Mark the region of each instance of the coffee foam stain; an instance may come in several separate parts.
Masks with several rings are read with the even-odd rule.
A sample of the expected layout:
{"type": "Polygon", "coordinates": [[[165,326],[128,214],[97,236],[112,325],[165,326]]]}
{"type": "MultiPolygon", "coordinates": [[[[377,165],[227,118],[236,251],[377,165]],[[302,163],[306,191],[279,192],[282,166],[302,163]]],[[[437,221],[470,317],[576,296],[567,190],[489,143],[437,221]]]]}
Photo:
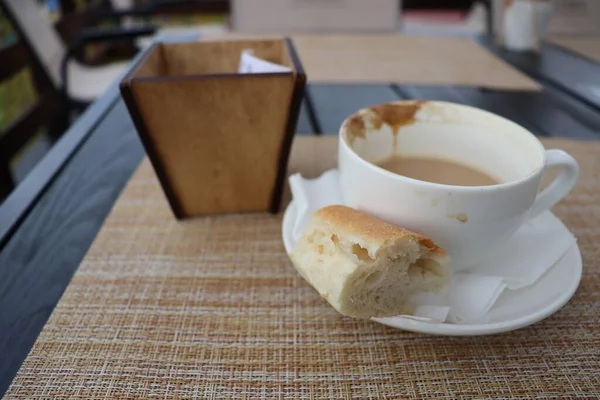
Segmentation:
{"type": "Polygon", "coordinates": [[[346,138],[349,145],[352,146],[356,138],[360,138],[365,139],[367,131],[365,122],[368,122],[371,127],[376,130],[380,130],[384,124],[390,126],[393,136],[393,150],[397,151],[397,136],[401,127],[413,124],[417,121],[416,114],[427,101],[412,101],[408,102],[397,102],[385,103],[369,107],[358,112],[349,118],[345,125],[346,138]]]}
{"type": "Polygon", "coordinates": [[[352,116],[346,123],[345,129],[346,137],[348,144],[352,147],[356,138],[360,138],[365,139],[366,135],[366,129],[363,115],[359,113],[352,116]]]}
{"type": "Polygon", "coordinates": [[[401,127],[407,126],[418,122],[445,123],[450,124],[473,125],[479,125],[466,116],[462,110],[443,104],[438,104],[425,100],[415,100],[413,101],[407,101],[384,103],[366,108],[359,111],[349,118],[345,126],[347,143],[352,146],[356,138],[360,138],[365,139],[367,132],[367,122],[374,130],[379,130],[385,124],[391,127],[394,143],[394,149],[397,150],[397,136],[401,127]]]}
{"type": "Polygon", "coordinates": [[[462,223],[466,223],[468,221],[468,217],[467,214],[463,213],[459,213],[455,214],[450,214],[446,216],[451,219],[455,219],[460,222],[462,223]]]}
{"type": "Polygon", "coordinates": [[[437,207],[439,203],[439,199],[438,198],[434,198],[433,200],[432,198],[431,204],[433,207],[437,207]]]}
{"type": "Polygon", "coordinates": [[[416,121],[415,116],[425,102],[423,101],[414,101],[416,102],[398,103],[386,103],[373,106],[368,108],[372,117],[371,121],[375,129],[380,129],[383,124],[389,125],[395,135],[398,133],[400,127],[412,124],[416,121]]]}
{"type": "Polygon", "coordinates": [[[452,124],[473,125],[472,121],[464,115],[463,110],[448,105],[429,102],[426,107],[422,107],[415,116],[416,120],[425,122],[442,123],[452,124]]]}
{"type": "Polygon", "coordinates": [[[374,128],[378,130],[385,124],[391,127],[393,138],[393,150],[395,153],[398,149],[398,133],[401,127],[410,125],[416,122],[415,116],[420,109],[424,101],[414,101],[416,102],[402,103],[386,103],[370,107],[369,110],[372,117],[371,122],[374,128]]]}

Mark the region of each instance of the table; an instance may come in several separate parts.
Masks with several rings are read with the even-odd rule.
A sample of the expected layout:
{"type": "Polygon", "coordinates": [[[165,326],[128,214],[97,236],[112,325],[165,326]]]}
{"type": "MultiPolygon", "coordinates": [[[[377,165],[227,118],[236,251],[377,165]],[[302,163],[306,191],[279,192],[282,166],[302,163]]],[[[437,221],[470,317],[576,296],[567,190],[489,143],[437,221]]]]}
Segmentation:
{"type": "MultiPolygon", "coordinates": [[[[144,155],[143,149],[114,84],[79,120],[0,209],[0,355],[0,394],[4,393],[111,209],[115,200],[144,155]]],[[[389,100],[415,98],[448,100],[477,106],[510,118],[543,137],[565,137],[584,140],[600,138],[600,111],[590,102],[569,94],[549,80],[542,80],[545,86],[542,92],[521,94],[514,92],[450,86],[402,85],[340,85],[310,84],[297,129],[298,135],[335,133],[342,119],[361,106],[389,100]]]]}
{"type": "Polygon", "coordinates": [[[506,51],[493,44],[488,40],[482,38],[481,42],[502,58],[536,79],[582,102],[595,109],[600,111],[600,64],[579,54],[567,50],[551,42],[542,44],[540,55],[528,53],[515,53],[506,51]]]}

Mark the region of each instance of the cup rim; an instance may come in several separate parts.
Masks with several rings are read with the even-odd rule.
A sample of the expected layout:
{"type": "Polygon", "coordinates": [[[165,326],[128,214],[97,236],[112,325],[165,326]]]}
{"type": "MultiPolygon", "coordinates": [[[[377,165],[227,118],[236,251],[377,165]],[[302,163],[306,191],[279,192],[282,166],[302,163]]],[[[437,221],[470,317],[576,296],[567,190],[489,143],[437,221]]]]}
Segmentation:
{"type": "Polygon", "coordinates": [[[438,188],[446,190],[467,191],[483,191],[493,189],[508,189],[508,188],[521,185],[533,179],[543,171],[546,165],[546,149],[539,139],[527,129],[511,120],[483,109],[458,103],[444,101],[430,100],[399,100],[376,104],[378,105],[387,104],[409,104],[417,102],[423,102],[450,106],[459,108],[468,109],[500,119],[504,122],[515,126],[532,138],[541,155],[541,164],[527,175],[519,179],[492,185],[478,186],[468,186],[444,184],[425,181],[397,174],[380,167],[360,157],[344,138],[345,129],[349,120],[363,111],[368,109],[372,106],[362,108],[349,115],[341,124],[338,134],[338,139],[339,145],[358,162],[377,172],[385,176],[396,180],[424,186],[426,188],[438,188]]]}

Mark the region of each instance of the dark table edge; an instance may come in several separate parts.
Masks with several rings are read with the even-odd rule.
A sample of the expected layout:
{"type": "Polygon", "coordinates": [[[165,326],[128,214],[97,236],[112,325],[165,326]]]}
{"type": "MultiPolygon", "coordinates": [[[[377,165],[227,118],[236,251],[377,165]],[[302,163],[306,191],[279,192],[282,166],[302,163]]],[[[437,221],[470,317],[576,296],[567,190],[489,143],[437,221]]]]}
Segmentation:
{"type": "Polygon", "coordinates": [[[43,195],[47,189],[72,157],[81,147],[94,129],[117,101],[119,97],[118,82],[113,83],[98,100],[93,103],[63,135],[60,140],[56,143],[39,163],[32,169],[26,177],[15,189],[0,206],[0,252],[14,233],[43,195]]]}
{"type": "Polygon", "coordinates": [[[588,64],[593,65],[597,67],[599,64],[598,62],[576,51],[547,40],[543,40],[543,47],[549,47],[561,52],[568,54],[573,57],[575,57],[588,64]]]}
{"type": "MultiPolygon", "coordinates": [[[[541,84],[546,83],[555,87],[562,92],[574,98],[588,106],[600,111],[600,102],[592,100],[578,89],[571,88],[554,78],[540,73],[534,70],[524,72],[530,73],[532,77],[539,80],[541,84]]],[[[576,59],[580,62],[586,64],[591,65],[597,68],[600,68],[600,63],[572,50],[563,47],[551,42],[545,41],[543,45],[546,48],[550,48],[555,51],[564,53],[576,59]]]]}
{"type": "MultiPolygon", "coordinates": [[[[573,98],[591,108],[600,111],[600,103],[589,98],[578,89],[570,87],[551,76],[546,75],[535,69],[520,64],[513,61],[509,56],[510,52],[502,46],[498,44],[491,38],[487,36],[478,36],[471,38],[476,42],[491,52],[496,56],[514,68],[534,79],[543,86],[550,86],[555,88],[565,95],[573,98]]],[[[553,51],[564,53],[574,58],[579,62],[600,68],[600,64],[595,61],[575,52],[545,40],[542,44],[542,51],[549,48],[553,51]]]]}
{"type": "Polygon", "coordinates": [[[115,88],[111,88],[81,116],[77,122],[70,128],[7,198],[0,206],[0,250],[2,249],[27,215],[35,205],[55,178],[85,141],[96,126],[101,122],[103,117],[110,109],[116,101],[118,93],[115,88]]]}

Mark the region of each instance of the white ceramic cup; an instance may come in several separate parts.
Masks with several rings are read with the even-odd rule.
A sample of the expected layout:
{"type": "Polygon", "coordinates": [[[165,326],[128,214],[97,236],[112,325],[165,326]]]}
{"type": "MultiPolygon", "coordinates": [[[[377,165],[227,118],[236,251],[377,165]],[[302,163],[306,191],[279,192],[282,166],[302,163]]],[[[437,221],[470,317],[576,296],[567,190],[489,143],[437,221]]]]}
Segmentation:
{"type": "Polygon", "coordinates": [[[531,133],[522,127],[497,115],[472,107],[445,102],[429,101],[425,102],[399,101],[365,108],[348,117],[341,126],[339,141],[339,169],[342,196],[346,205],[366,212],[383,220],[430,237],[450,254],[454,271],[460,271],[474,267],[486,259],[486,255],[511,237],[523,223],[547,210],[568,194],[578,180],[579,168],[574,158],[562,150],[545,150],[541,142],[531,133]],[[394,154],[403,155],[423,155],[458,161],[498,178],[502,184],[487,186],[456,186],[432,183],[401,176],[378,167],[376,163],[394,154]],[[560,172],[555,180],[540,193],[539,188],[544,171],[552,167],[560,167],[560,172]]]}

